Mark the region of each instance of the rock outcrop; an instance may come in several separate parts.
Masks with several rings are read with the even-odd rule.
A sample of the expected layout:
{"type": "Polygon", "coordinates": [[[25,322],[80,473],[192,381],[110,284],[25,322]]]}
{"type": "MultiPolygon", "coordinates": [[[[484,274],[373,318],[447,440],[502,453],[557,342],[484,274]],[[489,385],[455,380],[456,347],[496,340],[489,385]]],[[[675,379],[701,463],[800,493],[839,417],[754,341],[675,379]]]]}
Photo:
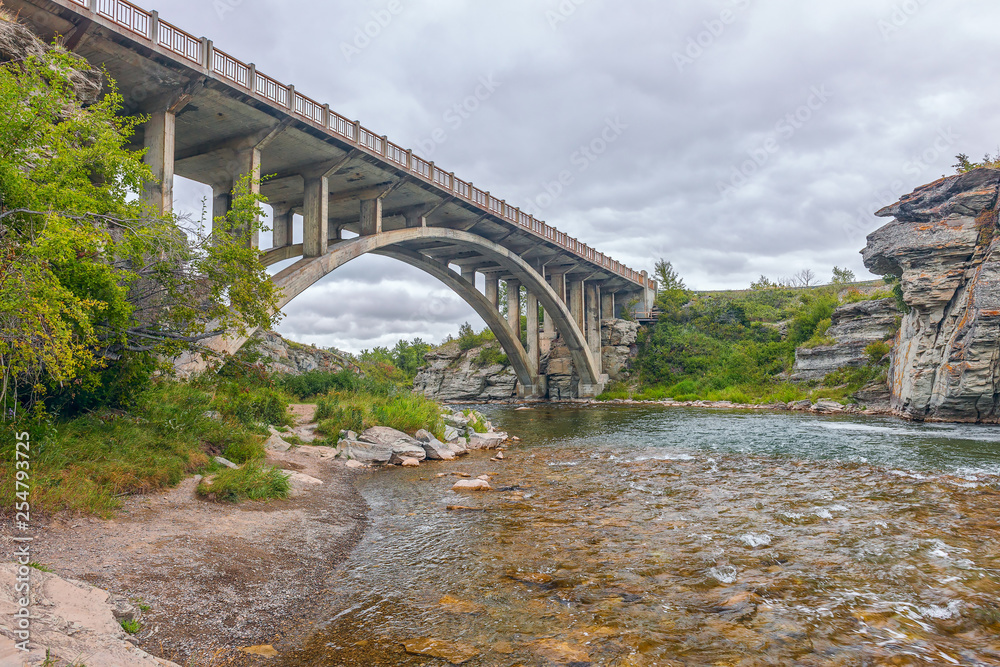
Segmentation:
{"type": "Polygon", "coordinates": [[[284,373],[297,375],[316,370],[336,372],[348,367],[354,367],[353,363],[338,353],[286,340],[276,333],[268,331],[259,331],[248,341],[247,346],[252,346],[261,354],[269,372],[274,373],[284,373]]]}
{"type": "MultiPolygon", "coordinates": [[[[517,397],[517,377],[511,366],[503,363],[482,363],[482,359],[491,360],[501,353],[500,344],[494,341],[463,352],[456,340],[431,351],[425,357],[427,364],[417,375],[414,382],[414,390],[436,400],[450,402],[502,401],[517,397]]],[[[620,378],[628,369],[629,362],[637,353],[638,323],[621,320],[604,320],[602,324],[602,362],[604,371],[612,380],[620,378]]],[[[547,353],[540,360],[540,372],[548,378],[549,398],[554,400],[578,397],[579,379],[574,369],[569,349],[558,336],[550,342],[547,353]]]]}
{"type": "Polygon", "coordinates": [[[509,365],[498,363],[482,364],[479,360],[484,349],[500,347],[498,342],[490,342],[483,346],[463,351],[457,341],[452,341],[424,355],[427,364],[417,375],[414,381],[414,390],[432,399],[451,402],[508,400],[516,396],[517,376],[509,365]]]}
{"type": "Polygon", "coordinates": [[[876,273],[900,276],[904,300],[911,310],[904,316],[893,352],[889,379],[893,412],[912,419],[1000,423],[1000,240],[997,236],[997,202],[1000,191],[1000,169],[978,169],[966,174],[945,178],[921,188],[876,215],[896,218],[870,235],[863,254],[866,267],[876,273]]]}
{"type": "Polygon", "coordinates": [[[797,382],[820,380],[841,368],[863,366],[869,361],[864,349],[873,342],[890,340],[895,334],[900,313],[893,298],[865,301],[843,305],[832,314],[832,324],[827,331],[827,336],[834,340],[835,344],[809,348],[801,347],[796,350],[795,364],[790,380],[797,382]]]}

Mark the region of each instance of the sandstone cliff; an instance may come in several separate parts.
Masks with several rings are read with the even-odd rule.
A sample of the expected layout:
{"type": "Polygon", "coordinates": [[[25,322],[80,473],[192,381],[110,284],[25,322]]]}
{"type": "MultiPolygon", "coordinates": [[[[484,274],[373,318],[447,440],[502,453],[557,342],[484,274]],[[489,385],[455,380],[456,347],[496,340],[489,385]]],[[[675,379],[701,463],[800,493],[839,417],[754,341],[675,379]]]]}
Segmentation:
{"type": "Polygon", "coordinates": [[[801,347],[796,350],[794,367],[790,379],[796,382],[819,380],[842,368],[863,366],[869,361],[864,349],[872,342],[891,340],[897,328],[897,318],[901,315],[893,298],[888,298],[847,304],[839,307],[832,315],[832,324],[825,335],[834,340],[834,344],[811,348],[801,347]]]}
{"type": "MultiPolygon", "coordinates": [[[[491,363],[500,353],[499,343],[493,342],[465,351],[461,350],[457,341],[452,341],[425,355],[427,364],[418,374],[414,382],[414,389],[430,398],[443,401],[464,402],[508,400],[516,397],[517,378],[512,368],[504,363],[491,363]],[[483,351],[494,347],[492,355],[483,351]]],[[[636,344],[639,324],[622,320],[607,320],[602,323],[602,360],[604,371],[613,379],[618,379],[627,372],[629,360],[637,353],[636,344]]],[[[576,398],[579,380],[574,369],[568,348],[559,337],[548,343],[548,350],[541,359],[539,371],[548,378],[549,398],[554,400],[576,398]]]]}
{"type": "Polygon", "coordinates": [[[998,192],[1000,188],[1000,169],[978,169],[966,174],[945,178],[921,188],[876,215],[896,218],[869,236],[863,255],[866,266],[875,273],[900,276],[904,300],[911,310],[905,315],[894,347],[889,378],[893,411],[908,418],[991,423],[1000,422],[1000,241],[996,237],[998,192]]]}
{"type": "Polygon", "coordinates": [[[344,356],[335,352],[289,341],[274,332],[258,331],[248,342],[262,357],[269,373],[284,373],[297,375],[316,370],[337,372],[346,368],[356,368],[355,364],[344,356]]]}

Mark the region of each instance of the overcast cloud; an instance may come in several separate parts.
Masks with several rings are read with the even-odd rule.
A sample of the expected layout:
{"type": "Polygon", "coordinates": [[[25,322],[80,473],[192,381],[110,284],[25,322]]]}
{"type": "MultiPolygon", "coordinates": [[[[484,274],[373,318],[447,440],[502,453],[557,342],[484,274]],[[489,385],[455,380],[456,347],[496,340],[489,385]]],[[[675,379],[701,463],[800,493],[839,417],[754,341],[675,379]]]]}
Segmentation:
{"type": "MultiPolygon", "coordinates": [[[[162,16],[318,100],[502,197],[633,267],[649,270],[660,256],[672,261],[691,288],[745,288],[757,275],[786,276],[807,268],[826,278],[835,264],[867,277],[859,255],[866,235],[883,223],[871,213],[920,185],[951,172],[955,154],[996,151],[1000,91],[995,84],[1000,6],[989,0],[841,0],[831,3],[773,0],[666,1],[550,0],[374,0],[370,2],[283,0],[176,0],[160,9],[162,16]],[[607,148],[600,155],[583,149],[602,136],[607,148]],[[563,173],[567,186],[553,187],[563,173]]],[[[437,342],[467,320],[483,326],[472,310],[432,278],[393,260],[366,256],[342,268],[289,305],[279,331],[292,339],[354,351],[417,336],[437,342]]],[[[178,207],[199,212],[204,187],[178,182],[178,207]]]]}

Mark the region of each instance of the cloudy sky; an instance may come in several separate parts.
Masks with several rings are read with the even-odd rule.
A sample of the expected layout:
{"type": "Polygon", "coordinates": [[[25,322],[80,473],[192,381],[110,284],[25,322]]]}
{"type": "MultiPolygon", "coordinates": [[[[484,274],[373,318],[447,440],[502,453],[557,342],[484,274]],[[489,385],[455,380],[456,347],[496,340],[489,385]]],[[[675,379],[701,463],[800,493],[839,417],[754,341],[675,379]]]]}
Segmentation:
{"type": "MultiPolygon", "coordinates": [[[[881,224],[872,212],[951,170],[955,154],[997,152],[1000,90],[995,84],[1000,6],[993,0],[841,0],[825,3],[796,0],[507,0],[498,3],[479,0],[175,0],[158,8],[164,19],[212,40],[221,48],[376,131],[634,267],[650,269],[658,258],[670,259],[691,288],[743,288],[761,274],[779,278],[809,268],[825,279],[835,264],[867,276],[858,254],[868,234],[881,224]],[[563,171],[570,185],[554,186],[563,171]]],[[[438,342],[465,321],[482,324],[466,304],[423,273],[384,258],[364,257],[342,268],[289,305],[279,331],[292,339],[354,351],[416,336],[438,342]]],[[[187,181],[178,185],[178,208],[198,211],[205,188],[187,181]]]]}

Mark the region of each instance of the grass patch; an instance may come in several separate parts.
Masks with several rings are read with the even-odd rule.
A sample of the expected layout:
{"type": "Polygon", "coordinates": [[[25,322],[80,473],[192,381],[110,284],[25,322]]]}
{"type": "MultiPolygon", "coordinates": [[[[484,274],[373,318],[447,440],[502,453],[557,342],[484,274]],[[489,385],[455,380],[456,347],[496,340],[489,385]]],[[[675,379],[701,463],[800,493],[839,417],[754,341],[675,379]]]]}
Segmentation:
{"type": "Polygon", "coordinates": [[[286,393],[300,400],[306,400],[322,396],[333,390],[352,390],[358,387],[361,381],[357,374],[349,370],[335,372],[314,370],[300,375],[287,375],[276,378],[275,384],[286,393]]]}
{"type": "Polygon", "coordinates": [[[264,466],[257,463],[249,463],[237,468],[226,468],[217,473],[211,480],[210,484],[204,481],[199,484],[197,490],[198,495],[202,497],[214,496],[216,500],[227,502],[239,502],[243,500],[262,500],[287,498],[290,488],[290,482],[287,474],[277,468],[264,466]]]}
{"type": "Polygon", "coordinates": [[[29,568],[30,567],[42,572],[50,573],[54,571],[51,568],[35,561],[32,561],[27,564],[29,568]]]}
{"type": "Polygon", "coordinates": [[[254,387],[239,383],[224,383],[219,386],[213,407],[224,415],[233,419],[246,427],[257,428],[268,425],[286,425],[291,423],[291,417],[288,412],[289,396],[281,390],[273,387],[254,387]]]}
{"type": "Polygon", "coordinates": [[[120,624],[124,631],[131,635],[137,634],[141,629],[141,625],[138,621],[134,620],[124,620],[120,622],[120,624]]]}
{"type": "MultiPolygon", "coordinates": [[[[70,419],[61,420],[50,416],[4,424],[0,429],[0,455],[7,461],[14,461],[14,433],[27,432],[30,436],[32,460],[32,506],[39,513],[66,510],[109,517],[120,507],[123,496],[147,493],[173,487],[187,476],[205,470],[213,455],[223,453],[234,460],[250,460],[264,456],[259,436],[235,421],[222,421],[206,416],[212,405],[212,393],[188,384],[161,382],[139,396],[136,407],[128,412],[106,409],[70,419]]],[[[13,508],[15,501],[14,465],[0,467],[0,504],[13,508]]]]}
{"type": "Polygon", "coordinates": [[[387,386],[374,386],[354,391],[333,391],[317,401],[316,419],[319,423],[318,432],[332,440],[336,439],[341,430],[351,430],[359,433],[374,426],[386,426],[412,435],[423,428],[442,439],[444,428],[440,406],[425,397],[387,386]]]}

